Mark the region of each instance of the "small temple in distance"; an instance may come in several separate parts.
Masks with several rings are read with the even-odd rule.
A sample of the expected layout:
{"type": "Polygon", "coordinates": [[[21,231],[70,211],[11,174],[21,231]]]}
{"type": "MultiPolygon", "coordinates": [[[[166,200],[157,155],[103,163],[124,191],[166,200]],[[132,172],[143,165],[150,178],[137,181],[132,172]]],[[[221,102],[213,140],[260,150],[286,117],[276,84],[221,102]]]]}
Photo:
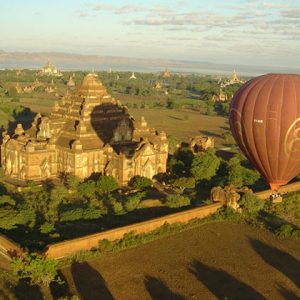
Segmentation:
{"type": "Polygon", "coordinates": [[[37,114],[28,130],[24,130],[21,124],[18,124],[13,135],[4,133],[1,148],[1,163],[6,177],[18,181],[34,180],[38,181],[57,178],[62,173],[71,174],[83,179],[95,173],[99,173],[115,177],[120,185],[125,185],[133,177],[138,175],[151,178],[155,175],[166,171],[168,152],[168,144],[166,134],[150,128],[143,117],[139,120],[135,120],[130,115],[127,108],[108,94],[105,88],[98,79],[96,74],[87,74],[74,92],[68,92],[61,101],[55,104],[49,117],[37,114]]]}
{"type": "Polygon", "coordinates": [[[162,74],[162,77],[165,78],[169,78],[171,75],[167,68],[165,68],[162,74]]]}
{"type": "Polygon", "coordinates": [[[47,75],[54,76],[58,76],[58,77],[63,75],[57,68],[49,59],[46,65],[42,67],[41,71],[38,73],[41,75],[47,75]]]}
{"type": "Polygon", "coordinates": [[[238,78],[236,71],[234,70],[232,75],[231,75],[230,79],[226,81],[221,84],[221,87],[224,87],[235,84],[240,84],[238,83],[243,84],[244,82],[244,81],[238,78]]]}

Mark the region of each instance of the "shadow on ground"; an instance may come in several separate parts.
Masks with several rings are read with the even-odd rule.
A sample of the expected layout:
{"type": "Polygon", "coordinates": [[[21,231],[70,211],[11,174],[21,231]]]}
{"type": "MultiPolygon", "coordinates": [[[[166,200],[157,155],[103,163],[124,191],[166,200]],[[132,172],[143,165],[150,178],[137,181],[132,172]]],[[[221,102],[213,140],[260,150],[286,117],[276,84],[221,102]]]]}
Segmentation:
{"type": "Polygon", "coordinates": [[[209,289],[209,291],[217,297],[217,299],[226,299],[235,300],[241,299],[245,300],[247,299],[251,300],[258,299],[267,299],[259,293],[252,287],[242,282],[226,272],[225,271],[208,266],[196,260],[192,264],[189,270],[197,279],[209,289]]]}
{"type": "Polygon", "coordinates": [[[273,267],[290,279],[300,289],[300,261],[295,258],[289,254],[283,251],[271,246],[264,243],[258,240],[250,239],[250,242],[253,248],[261,257],[265,262],[273,267]]]}
{"type": "Polygon", "coordinates": [[[40,300],[44,299],[43,295],[39,287],[40,286],[34,285],[35,286],[28,284],[30,283],[26,280],[21,280],[17,283],[19,284],[14,288],[14,294],[17,300],[40,300]]]}
{"type": "Polygon", "coordinates": [[[184,300],[185,298],[179,294],[172,292],[163,281],[157,278],[150,276],[146,276],[144,280],[144,283],[147,290],[153,300],[184,300]]]}
{"type": "Polygon", "coordinates": [[[84,262],[85,263],[72,263],[71,269],[72,275],[78,292],[78,296],[83,300],[93,300],[98,299],[113,300],[114,298],[107,287],[106,283],[103,277],[96,270],[91,267],[88,263],[84,262]]]}
{"type": "Polygon", "coordinates": [[[294,292],[290,291],[284,287],[280,285],[278,287],[278,291],[281,295],[284,298],[282,299],[295,300],[299,300],[299,298],[294,292]]]}
{"type": "Polygon", "coordinates": [[[70,297],[72,296],[69,290],[69,288],[67,280],[60,270],[58,270],[58,275],[60,278],[62,282],[63,283],[53,282],[50,285],[51,294],[53,298],[53,299],[57,299],[65,297],[70,297]]]}

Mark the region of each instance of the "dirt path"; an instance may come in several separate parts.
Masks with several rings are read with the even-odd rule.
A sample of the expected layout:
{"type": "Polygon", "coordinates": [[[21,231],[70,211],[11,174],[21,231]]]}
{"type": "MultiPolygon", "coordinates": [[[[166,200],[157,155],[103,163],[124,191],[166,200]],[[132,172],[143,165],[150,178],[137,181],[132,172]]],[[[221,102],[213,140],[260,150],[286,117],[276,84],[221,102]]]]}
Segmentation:
{"type": "Polygon", "coordinates": [[[86,263],[76,263],[70,268],[66,268],[62,272],[68,283],[68,290],[84,299],[179,299],[229,299],[297,299],[300,295],[300,243],[294,240],[280,239],[265,230],[256,229],[249,226],[226,223],[206,225],[132,249],[118,253],[86,263]]]}

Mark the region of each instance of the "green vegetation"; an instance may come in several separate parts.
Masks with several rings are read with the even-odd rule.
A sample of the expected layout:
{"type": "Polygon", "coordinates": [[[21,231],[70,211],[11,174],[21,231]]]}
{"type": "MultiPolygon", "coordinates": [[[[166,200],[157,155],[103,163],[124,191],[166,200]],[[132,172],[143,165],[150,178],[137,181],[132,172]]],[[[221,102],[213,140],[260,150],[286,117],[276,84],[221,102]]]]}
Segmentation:
{"type": "Polygon", "coordinates": [[[167,196],[166,204],[168,207],[175,208],[186,206],[190,205],[190,200],[189,198],[182,195],[174,194],[172,194],[167,196]]]}
{"type": "Polygon", "coordinates": [[[239,202],[239,204],[241,207],[244,213],[250,216],[252,216],[257,215],[259,211],[261,211],[264,207],[265,203],[256,196],[255,194],[249,192],[244,194],[239,202]]]}
{"type": "Polygon", "coordinates": [[[58,264],[57,261],[44,257],[39,256],[37,253],[26,253],[19,257],[13,259],[11,263],[13,274],[17,276],[21,279],[25,279],[29,278],[31,285],[43,285],[49,288],[50,282],[57,281],[61,280],[57,277],[57,268],[58,264]]]}
{"type": "Polygon", "coordinates": [[[194,177],[197,181],[205,179],[211,179],[216,173],[220,165],[220,160],[215,154],[214,150],[210,149],[206,152],[202,152],[193,159],[191,168],[191,172],[194,177]]]}
{"type": "Polygon", "coordinates": [[[146,188],[148,188],[152,186],[152,180],[148,178],[140,176],[136,176],[132,178],[129,184],[131,186],[135,189],[142,190],[146,188]]]}

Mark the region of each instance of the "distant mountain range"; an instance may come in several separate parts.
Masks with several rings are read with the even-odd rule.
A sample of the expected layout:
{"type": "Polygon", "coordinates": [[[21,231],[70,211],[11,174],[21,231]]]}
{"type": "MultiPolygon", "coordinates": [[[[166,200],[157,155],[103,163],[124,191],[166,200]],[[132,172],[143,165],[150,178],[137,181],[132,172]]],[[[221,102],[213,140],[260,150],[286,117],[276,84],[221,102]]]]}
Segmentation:
{"type": "Polygon", "coordinates": [[[179,60],[135,58],[116,56],[83,55],[77,54],[54,52],[41,52],[37,53],[21,52],[7,52],[0,49],[0,68],[28,68],[37,69],[42,67],[49,59],[61,70],[100,70],[125,71],[160,72],[167,67],[171,72],[192,73],[224,75],[231,74],[234,68],[241,75],[249,76],[275,72],[284,73],[300,73],[300,68],[290,68],[265,66],[220,64],[208,62],[204,62],[183,60],[179,60]]]}

